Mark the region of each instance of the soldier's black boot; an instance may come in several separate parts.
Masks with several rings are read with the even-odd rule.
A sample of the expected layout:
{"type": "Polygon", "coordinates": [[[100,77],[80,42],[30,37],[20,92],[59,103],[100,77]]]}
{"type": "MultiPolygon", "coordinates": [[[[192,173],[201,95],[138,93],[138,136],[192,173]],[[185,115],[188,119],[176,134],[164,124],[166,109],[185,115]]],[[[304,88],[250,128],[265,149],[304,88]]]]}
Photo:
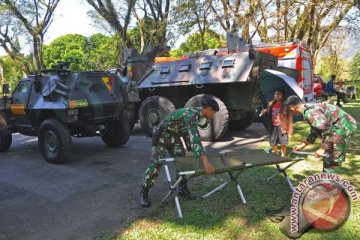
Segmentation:
{"type": "Polygon", "coordinates": [[[189,190],[187,186],[187,181],[188,180],[184,179],[180,182],[179,187],[179,195],[189,200],[192,200],[196,199],[196,196],[192,194],[189,190]]]}
{"type": "Polygon", "coordinates": [[[149,188],[143,186],[141,192],[140,191],[140,196],[139,200],[141,207],[148,207],[150,206],[150,202],[148,196],[149,188]]]}

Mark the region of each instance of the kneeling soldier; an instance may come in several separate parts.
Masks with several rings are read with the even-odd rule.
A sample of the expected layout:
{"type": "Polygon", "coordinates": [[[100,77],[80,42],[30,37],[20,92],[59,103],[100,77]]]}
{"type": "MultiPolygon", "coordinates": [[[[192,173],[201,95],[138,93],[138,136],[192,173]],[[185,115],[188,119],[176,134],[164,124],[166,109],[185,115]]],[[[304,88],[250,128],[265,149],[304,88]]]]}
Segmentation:
{"type": "MultiPolygon", "coordinates": [[[[185,150],[180,138],[183,137],[187,150],[192,151],[195,157],[201,157],[206,173],[212,173],[214,170],[213,166],[209,163],[200,139],[200,135],[198,129],[199,120],[202,116],[208,120],[212,119],[216,112],[219,111],[219,106],[216,100],[210,98],[204,100],[202,103],[202,108],[185,108],[179,109],[173,113],[169,114],[161,121],[159,125],[155,127],[152,139],[152,152],[150,164],[145,172],[145,175],[142,181],[142,190],[140,194],[140,204],[142,207],[146,207],[150,206],[148,195],[149,189],[153,186],[162,166],[160,159],[164,158],[167,153],[171,156],[185,156],[185,150]]],[[[188,190],[186,180],[183,180],[180,184],[179,194],[189,199],[195,199],[188,190]]]]}

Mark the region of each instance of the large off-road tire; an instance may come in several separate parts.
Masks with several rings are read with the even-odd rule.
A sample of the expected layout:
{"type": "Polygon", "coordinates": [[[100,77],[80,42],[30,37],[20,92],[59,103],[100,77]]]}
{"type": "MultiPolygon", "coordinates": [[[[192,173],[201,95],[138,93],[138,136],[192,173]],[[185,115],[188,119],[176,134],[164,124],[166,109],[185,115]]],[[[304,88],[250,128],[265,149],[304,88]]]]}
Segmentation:
{"type": "Polygon", "coordinates": [[[71,133],[68,127],[64,123],[57,119],[52,118],[46,120],[41,123],[38,135],[38,138],[40,150],[43,156],[47,162],[57,164],[66,163],[69,156],[71,152],[72,144],[72,138],[71,133]]]}
{"type": "Polygon", "coordinates": [[[12,142],[12,134],[3,134],[5,135],[0,135],[0,152],[6,152],[10,149],[12,142]]]}
{"type": "Polygon", "coordinates": [[[201,107],[203,99],[212,98],[217,101],[219,107],[219,111],[215,115],[212,120],[204,122],[204,124],[200,124],[204,121],[200,120],[199,129],[200,136],[203,141],[215,141],[219,139],[226,133],[228,129],[229,119],[229,114],[226,105],[218,98],[212,95],[204,94],[199,94],[189,99],[185,106],[186,107],[201,107]]]}
{"type": "Polygon", "coordinates": [[[232,130],[243,130],[250,126],[255,120],[256,118],[256,112],[254,111],[248,111],[245,117],[241,119],[233,121],[230,122],[230,124],[229,128],[232,130]]]}
{"type": "Polygon", "coordinates": [[[169,113],[174,112],[176,109],[173,103],[168,99],[164,97],[158,96],[151,96],[146,99],[141,105],[139,109],[139,118],[140,124],[143,130],[150,136],[151,136],[153,131],[153,127],[159,124],[162,119],[169,113]]]}
{"type": "Polygon", "coordinates": [[[130,129],[130,125],[128,116],[127,111],[123,111],[123,112],[119,120],[110,122],[107,125],[106,131],[105,133],[102,137],[103,142],[109,147],[116,148],[116,147],[120,147],[127,143],[129,139],[131,130],[130,129]]]}

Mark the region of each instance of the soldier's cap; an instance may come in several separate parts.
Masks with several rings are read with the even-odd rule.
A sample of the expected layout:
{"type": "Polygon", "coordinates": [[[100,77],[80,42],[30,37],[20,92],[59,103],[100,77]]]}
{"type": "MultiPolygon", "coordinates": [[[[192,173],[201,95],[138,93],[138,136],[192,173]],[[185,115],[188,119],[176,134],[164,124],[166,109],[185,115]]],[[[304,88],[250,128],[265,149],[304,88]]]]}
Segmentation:
{"type": "Polygon", "coordinates": [[[216,112],[219,111],[219,106],[217,102],[217,101],[212,98],[207,98],[203,100],[202,101],[202,106],[203,108],[210,107],[216,112]]]}
{"type": "Polygon", "coordinates": [[[285,100],[284,105],[289,106],[295,106],[303,102],[301,100],[298,96],[294,95],[291,95],[293,96],[290,96],[285,100]]]}

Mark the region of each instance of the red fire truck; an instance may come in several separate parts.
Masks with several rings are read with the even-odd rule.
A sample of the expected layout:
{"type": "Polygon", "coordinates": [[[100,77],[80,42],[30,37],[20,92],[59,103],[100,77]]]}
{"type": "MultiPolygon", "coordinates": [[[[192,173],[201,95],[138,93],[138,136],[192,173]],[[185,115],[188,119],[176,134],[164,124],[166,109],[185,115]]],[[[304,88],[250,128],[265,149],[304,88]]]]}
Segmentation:
{"type": "Polygon", "coordinates": [[[254,45],[254,49],[255,48],[260,51],[270,53],[278,57],[278,66],[284,68],[296,69],[298,71],[297,82],[300,87],[304,90],[304,98],[306,102],[314,100],[314,90],[313,88],[311,52],[305,44],[301,42],[281,42],[283,43],[260,44],[254,45]]]}

